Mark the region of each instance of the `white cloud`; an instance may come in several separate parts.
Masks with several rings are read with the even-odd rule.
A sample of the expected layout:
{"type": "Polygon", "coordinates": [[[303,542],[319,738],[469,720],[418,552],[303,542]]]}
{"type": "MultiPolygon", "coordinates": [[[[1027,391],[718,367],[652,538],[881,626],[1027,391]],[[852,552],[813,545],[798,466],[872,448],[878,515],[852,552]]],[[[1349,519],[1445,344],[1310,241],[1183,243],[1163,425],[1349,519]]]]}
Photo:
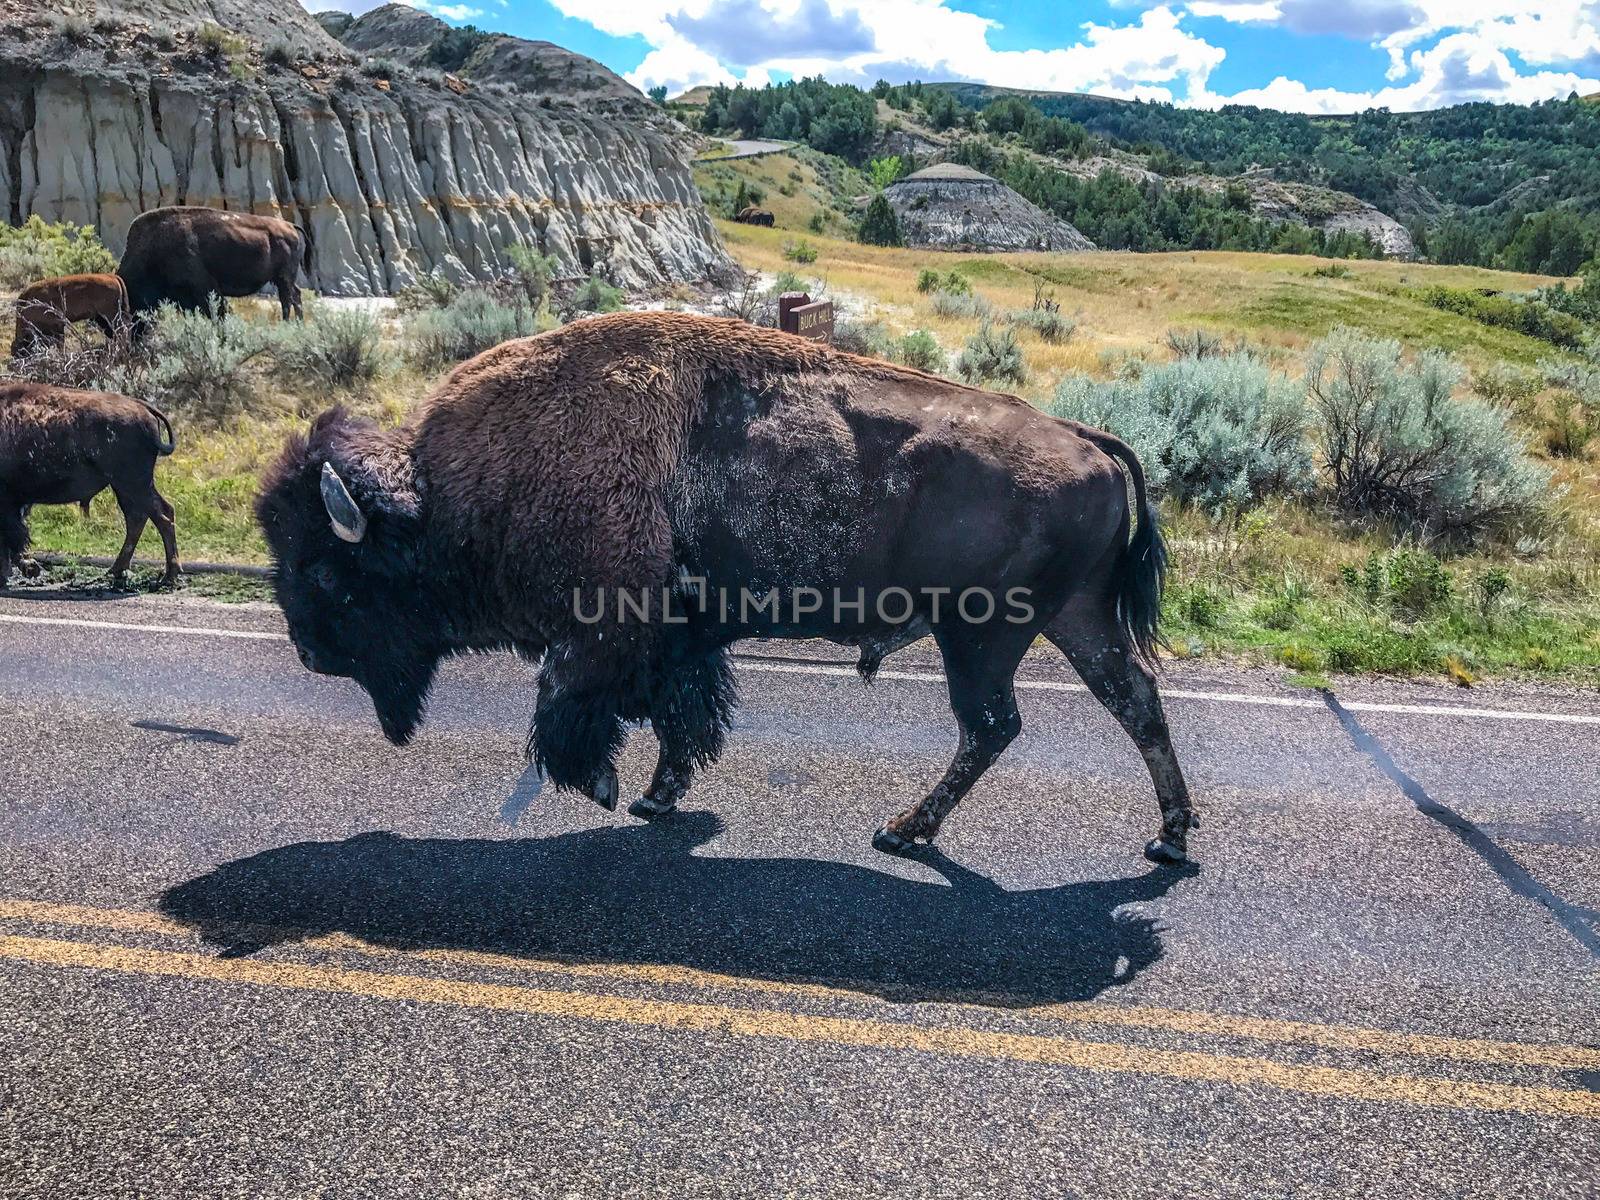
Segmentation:
{"type": "Polygon", "coordinates": [[[464,4],[445,4],[430,2],[430,0],[401,0],[424,11],[439,17],[458,22],[464,22],[484,15],[484,10],[464,4]]]}
{"type": "MultiPolygon", "coordinates": [[[[674,93],[699,84],[745,82],[758,87],[776,73],[866,84],[878,78],[975,81],[1028,89],[1091,92],[1204,106],[1244,103],[1308,112],[1346,112],[1380,106],[1402,111],[1480,99],[1521,102],[1600,90],[1600,0],[1186,0],[1113,0],[1131,11],[1123,23],[1063,25],[1063,43],[1022,50],[997,50],[988,41],[997,21],[948,7],[948,0],[549,0],[556,10],[614,36],[639,36],[651,47],[627,79],[639,87],[666,85],[674,93]],[[1389,85],[1369,92],[1313,87],[1285,76],[1229,96],[1212,93],[1207,83],[1227,52],[1184,24],[1209,17],[1253,26],[1272,25],[1306,36],[1364,42],[1389,56],[1389,85]]],[[[410,0],[423,10],[458,21],[481,17],[484,10],[458,0],[410,0]]],[[[305,0],[309,8],[336,4],[356,13],[376,6],[379,0],[305,0]]]]}
{"type": "Polygon", "coordinates": [[[633,0],[551,0],[557,9],[614,35],[639,35],[651,43],[652,51],[628,78],[637,84],[666,83],[671,88],[739,79],[751,81],[750,71],[822,74],[837,82],[873,82],[877,77],[969,80],[1044,90],[1090,90],[1110,95],[1162,99],[1203,91],[1206,78],[1222,60],[1225,52],[1181,27],[1181,14],[1165,5],[1147,9],[1133,23],[1118,25],[1083,24],[1075,45],[1024,50],[997,50],[987,42],[994,20],[946,7],[943,0],[633,0]]]}

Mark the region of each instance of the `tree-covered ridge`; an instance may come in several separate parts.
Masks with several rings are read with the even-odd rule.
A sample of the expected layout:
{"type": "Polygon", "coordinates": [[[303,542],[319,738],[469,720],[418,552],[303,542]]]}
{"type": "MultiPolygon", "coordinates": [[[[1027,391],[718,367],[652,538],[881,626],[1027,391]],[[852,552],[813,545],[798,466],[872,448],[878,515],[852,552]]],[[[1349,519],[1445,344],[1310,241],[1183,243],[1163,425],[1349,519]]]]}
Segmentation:
{"type": "Polygon", "coordinates": [[[839,156],[857,164],[870,149],[877,132],[875,97],[851,85],[832,85],[819,77],[754,88],[718,86],[710,90],[702,118],[702,128],[709,133],[744,132],[747,136],[804,142],[820,151],[839,156]]]}
{"type": "Polygon", "coordinates": [[[812,78],[761,88],[713,88],[701,123],[705,131],[797,140],[861,165],[878,144],[877,100],[938,133],[958,133],[947,156],[993,175],[1107,248],[1272,250],[1348,256],[1365,253],[1364,240],[1262,218],[1236,191],[1132,180],[1111,169],[1088,181],[1053,168],[1045,160],[1077,160],[1118,151],[1159,176],[1234,175],[1265,166],[1275,179],[1348,193],[1405,222],[1420,253],[1437,261],[1560,275],[1574,274],[1600,252],[1600,105],[1573,99],[1524,105],[1469,104],[1428,112],[1398,114],[1379,109],[1351,116],[1317,117],[1239,105],[1211,111],[1074,94],[1016,92],[973,84],[878,83],[869,91],[812,78]]]}
{"type": "Polygon", "coordinates": [[[1318,183],[1356,195],[1395,216],[1411,216],[1408,183],[1413,180],[1445,203],[1466,208],[1494,204],[1513,188],[1537,180],[1539,205],[1570,199],[1585,208],[1600,206],[1600,106],[1573,98],[1525,105],[1474,103],[1416,113],[1394,113],[1380,109],[1349,116],[1324,117],[1231,105],[1212,111],[1072,94],[1008,93],[980,85],[926,85],[924,91],[944,91],[968,110],[985,110],[998,99],[1024,100],[1043,115],[1074,121],[1092,133],[1122,145],[1154,144],[1219,174],[1233,174],[1253,166],[1269,166],[1286,178],[1318,183]]]}

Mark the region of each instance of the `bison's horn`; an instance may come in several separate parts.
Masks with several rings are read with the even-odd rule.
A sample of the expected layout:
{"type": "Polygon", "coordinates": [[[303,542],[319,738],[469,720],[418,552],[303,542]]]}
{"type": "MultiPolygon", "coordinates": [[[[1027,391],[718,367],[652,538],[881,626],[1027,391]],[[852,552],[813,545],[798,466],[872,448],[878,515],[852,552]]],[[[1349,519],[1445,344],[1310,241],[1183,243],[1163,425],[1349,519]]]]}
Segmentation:
{"type": "Polygon", "coordinates": [[[321,475],[321,494],[335,534],[341,539],[351,543],[359,543],[364,537],[367,527],[367,518],[357,505],[344,482],[330,463],[324,462],[321,475]]]}

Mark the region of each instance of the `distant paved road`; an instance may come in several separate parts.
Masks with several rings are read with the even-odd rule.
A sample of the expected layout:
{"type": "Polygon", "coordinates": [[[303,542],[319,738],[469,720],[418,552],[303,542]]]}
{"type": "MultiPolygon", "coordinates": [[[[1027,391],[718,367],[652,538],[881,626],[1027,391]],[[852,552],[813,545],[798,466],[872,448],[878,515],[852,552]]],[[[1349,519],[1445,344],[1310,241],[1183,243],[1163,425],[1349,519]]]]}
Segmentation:
{"type": "MultiPolygon", "coordinates": [[[[1174,737],[1205,810],[1196,869],[1157,870],[1138,856],[1155,808],[1132,746],[1051,658],[1029,661],[1020,692],[1027,731],[949,821],[939,851],[910,862],[874,854],[870,831],[941,772],[955,736],[931,662],[909,650],[870,689],[802,648],[739,663],[745,704],[729,750],[676,817],[649,826],[533,784],[520,767],[531,672],[511,659],[462,659],[445,669],[428,728],[410,749],[388,747],[355,686],[301,671],[273,613],[170,601],[68,602],[0,600],[0,1195],[11,1197],[1190,1196],[1574,1197],[1593,1194],[1600,1133],[1600,703],[1590,696],[1363,685],[1333,704],[1255,673],[1174,672],[1168,682],[1174,737]]],[[[624,777],[643,781],[654,750],[642,734],[627,747],[624,777]]]]}
{"type": "Polygon", "coordinates": [[[697,160],[701,162],[729,161],[735,159],[755,157],[787,151],[793,147],[794,143],[777,141],[746,139],[725,139],[724,143],[732,148],[730,152],[704,156],[697,160]]]}

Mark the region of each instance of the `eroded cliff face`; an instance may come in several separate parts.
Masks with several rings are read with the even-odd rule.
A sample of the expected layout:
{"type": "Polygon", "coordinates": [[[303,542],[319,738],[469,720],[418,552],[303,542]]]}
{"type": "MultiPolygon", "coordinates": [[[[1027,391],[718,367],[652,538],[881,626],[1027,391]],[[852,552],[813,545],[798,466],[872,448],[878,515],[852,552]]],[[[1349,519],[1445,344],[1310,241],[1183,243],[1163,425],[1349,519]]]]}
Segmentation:
{"type": "Polygon", "coordinates": [[[555,256],[562,276],[603,269],[620,285],[640,289],[719,275],[730,264],[670,130],[641,106],[584,104],[560,95],[406,69],[387,79],[370,73],[294,6],[282,24],[295,38],[276,42],[252,39],[219,51],[208,48],[195,26],[174,28],[107,12],[97,25],[63,31],[35,13],[0,12],[11,19],[0,32],[0,210],[13,223],[32,215],[94,224],[116,252],[138,213],[161,205],[185,203],[284,216],[310,233],[309,283],[322,292],[348,295],[390,293],[432,270],[463,283],[504,269],[507,246],[523,242],[555,256]]]}

